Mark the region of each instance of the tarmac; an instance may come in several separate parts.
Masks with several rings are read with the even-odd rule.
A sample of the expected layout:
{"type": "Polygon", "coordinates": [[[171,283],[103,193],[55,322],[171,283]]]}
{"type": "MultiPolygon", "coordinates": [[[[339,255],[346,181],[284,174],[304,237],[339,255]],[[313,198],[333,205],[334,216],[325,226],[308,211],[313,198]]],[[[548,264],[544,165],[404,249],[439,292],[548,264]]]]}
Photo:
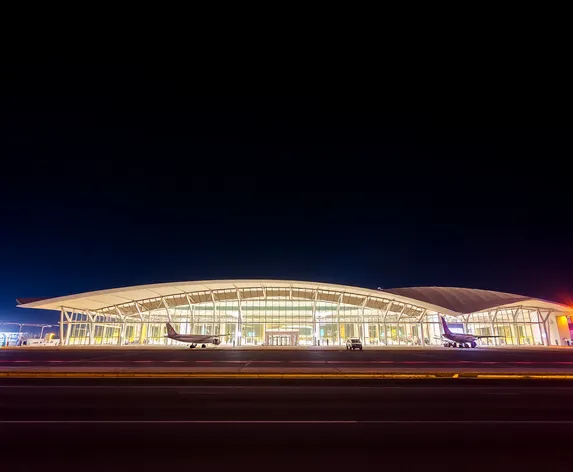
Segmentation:
{"type": "Polygon", "coordinates": [[[402,377],[419,378],[465,377],[478,378],[546,378],[573,379],[573,349],[564,347],[492,347],[473,349],[451,349],[440,347],[423,347],[375,348],[367,347],[362,351],[351,351],[338,347],[321,347],[303,348],[297,347],[223,348],[191,349],[176,345],[165,347],[26,347],[6,348],[0,349],[0,377],[97,377],[124,378],[128,377],[231,378],[240,376],[252,378],[270,377],[295,378],[398,378],[402,377]]]}
{"type": "Polygon", "coordinates": [[[10,471],[44,469],[94,471],[151,471],[168,469],[245,470],[296,470],[302,467],[320,470],[388,469],[395,470],[570,470],[569,438],[573,425],[572,384],[560,381],[441,379],[427,380],[253,379],[57,379],[0,379],[0,442],[3,447],[3,467],[10,471]]]}
{"type": "Polygon", "coordinates": [[[61,470],[156,470],[168,468],[295,470],[301,468],[326,469],[458,470],[571,470],[566,441],[573,427],[573,382],[573,350],[563,347],[451,349],[440,347],[368,348],[353,352],[338,348],[219,348],[195,349],[172,347],[115,347],[79,348],[29,347],[0,349],[0,441],[5,452],[2,465],[10,470],[29,470],[51,466],[61,470]]]}

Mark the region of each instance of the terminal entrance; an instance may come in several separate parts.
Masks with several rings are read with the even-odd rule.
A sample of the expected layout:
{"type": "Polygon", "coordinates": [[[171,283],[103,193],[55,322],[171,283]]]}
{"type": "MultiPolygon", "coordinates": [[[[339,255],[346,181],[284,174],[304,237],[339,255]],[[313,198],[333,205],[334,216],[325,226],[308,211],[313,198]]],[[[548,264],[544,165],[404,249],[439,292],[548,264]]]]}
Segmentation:
{"type": "Polygon", "coordinates": [[[275,346],[286,346],[291,345],[291,341],[290,336],[286,336],[274,335],[273,336],[269,336],[269,344],[275,346]]]}
{"type": "Polygon", "coordinates": [[[265,334],[266,340],[266,344],[272,346],[287,346],[298,345],[298,331],[274,330],[267,330],[265,334]]]}

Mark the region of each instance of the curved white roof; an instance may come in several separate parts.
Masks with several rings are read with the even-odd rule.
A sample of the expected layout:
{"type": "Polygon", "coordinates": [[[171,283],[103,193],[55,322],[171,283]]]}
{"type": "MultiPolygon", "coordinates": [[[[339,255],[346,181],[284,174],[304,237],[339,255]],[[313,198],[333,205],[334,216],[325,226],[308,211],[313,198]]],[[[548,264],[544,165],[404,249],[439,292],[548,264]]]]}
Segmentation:
{"type": "Polygon", "coordinates": [[[182,295],[210,291],[281,288],[328,291],[357,296],[352,303],[361,304],[363,300],[386,299],[445,314],[456,315],[481,311],[498,307],[527,306],[563,312],[572,311],[570,307],[562,304],[520,295],[485,290],[449,287],[421,287],[375,290],[357,287],[324,283],[300,281],[270,280],[210,280],[212,281],[174,282],[117,288],[46,299],[18,299],[19,307],[53,310],[59,310],[63,307],[78,310],[97,310],[155,298],[182,295]]]}
{"type": "Polygon", "coordinates": [[[536,306],[541,302],[544,304],[559,305],[560,309],[567,308],[558,304],[521,295],[487,290],[452,287],[412,287],[410,288],[398,288],[385,290],[385,292],[406,297],[437,306],[459,313],[473,313],[501,306],[527,305],[532,303],[536,306]]]}

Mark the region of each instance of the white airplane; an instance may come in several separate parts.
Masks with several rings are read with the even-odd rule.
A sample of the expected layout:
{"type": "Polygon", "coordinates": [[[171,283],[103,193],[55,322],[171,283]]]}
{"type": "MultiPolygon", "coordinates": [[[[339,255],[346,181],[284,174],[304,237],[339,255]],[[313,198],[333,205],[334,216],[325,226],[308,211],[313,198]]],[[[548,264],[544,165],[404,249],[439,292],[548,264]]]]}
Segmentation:
{"type": "Polygon", "coordinates": [[[467,334],[453,333],[449,328],[444,317],[441,315],[441,319],[444,332],[441,338],[444,342],[444,347],[454,347],[465,348],[469,347],[474,348],[477,346],[477,340],[483,338],[488,338],[499,337],[501,336],[479,335],[473,335],[467,334]]]}
{"type": "Polygon", "coordinates": [[[218,345],[222,342],[220,338],[229,335],[194,335],[190,334],[188,335],[178,334],[169,322],[166,324],[168,333],[167,337],[181,342],[190,343],[190,348],[195,348],[200,343],[202,348],[206,348],[206,344],[210,344],[218,345]]]}

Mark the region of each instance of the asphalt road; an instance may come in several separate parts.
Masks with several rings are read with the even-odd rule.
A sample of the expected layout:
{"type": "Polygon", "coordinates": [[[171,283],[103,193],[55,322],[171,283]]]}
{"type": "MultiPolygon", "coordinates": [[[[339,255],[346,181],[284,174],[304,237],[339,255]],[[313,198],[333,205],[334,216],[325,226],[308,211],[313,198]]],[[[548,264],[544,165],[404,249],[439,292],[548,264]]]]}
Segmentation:
{"type": "Polygon", "coordinates": [[[0,442],[3,451],[2,464],[13,470],[28,470],[52,462],[55,470],[162,470],[174,467],[248,470],[288,470],[311,467],[383,469],[391,465],[394,470],[454,470],[521,470],[558,469],[569,470],[568,441],[573,425],[573,386],[566,382],[530,381],[359,381],[154,381],[143,379],[130,381],[88,380],[25,380],[0,382],[0,442]]]}
{"type": "Polygon", "coordinates": [[[205,349],[132,349],[84,349],[30,348],[7,350],[0,350],[0,369],[42,366],[66,368],[91,367],[117,368],[122,367],[192,367],[204,369],[230,368],[235,369],[276,369],[293,368],[300,369],[343,368],[369,370],[376,369],[425,369],[440,370],[461,369],[478,369],[492,371],[505,369],[522,370],[573,370],[573,348],[500,348],[452,349],[438,348],[407,348],[354,351],[338,350],[285,350],[263,349],[259,350],[205,349]]]}

